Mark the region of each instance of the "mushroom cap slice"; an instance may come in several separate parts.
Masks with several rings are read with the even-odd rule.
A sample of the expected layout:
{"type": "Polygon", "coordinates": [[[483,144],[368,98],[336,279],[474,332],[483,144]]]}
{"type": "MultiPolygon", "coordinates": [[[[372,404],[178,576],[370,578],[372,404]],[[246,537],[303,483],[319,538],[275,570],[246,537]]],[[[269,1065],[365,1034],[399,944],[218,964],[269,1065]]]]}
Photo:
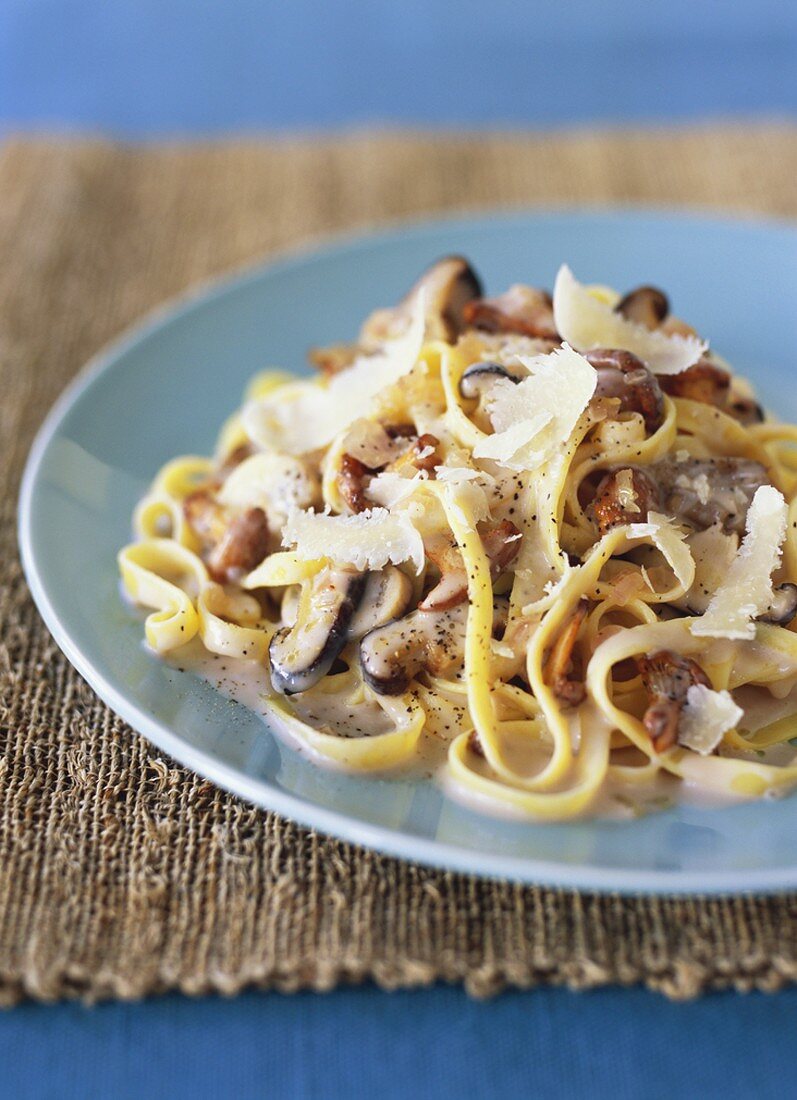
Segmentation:
{"type": "Polygon", "coordinates": [[[459,384],[459,391],[462,397],[469,399],[479,398],[499,379],[505,379],[513,383],[517,383],[522,379],[504,365],[490,361],[473,363],[462,374],[459,384]]]}
{"type": "Polygon", "coordinates": [[[561,342],[554,319],[552,298],[548,292],[521,284],[515,284],[496,298],[481,298],[468,304],[465,310],[465,320],[468,325],[490,332],[514,333],[556,343],[561,342]]]}
{"type": "Polygon", "coordinates": [[[615,311],[621,314],[628,320],[642,325],[651,330],[656,329],[667,318],[670,308],[666,294],[654,286],[643,285],[629,292],[615,305],[615,311]]]}
{"type": "Polygon", "coordinates": [[[790,623],[797,614],[797,584],[786,582],[775,587],[772,600],[770,606],[764,614],[758,616],[758,621],[784,626],[790,623]]]}
{"type": "Polygon", "coordinates": [[[396,307],[374,311],[361,329],[360,344],[367,348],[381,345],[386,339],[394,337],[411,316],[420,295],[424,294],[424,307],[427,338],[454,342],[466,327],[464,313],[467,304],[479,298],[483,291],[479,277],[464,257],[452,255],[441,258],[428,268],[396,307]]]}
{"type": "Polygon", "coordinates": [[[340,569],[328,568],[315,575],[306,588],[300,601],[294,626],[276,631],[269,647],[269,659],[272,684],[275,690],[287,696],[308,690],[327,674],[346,643],[351,620],[365,589],[366,575],[340,569]]]}
{"type": "Polygon", "coordinates": [[[351,619],[348,630],[348,640],[358,640],[372,630],[400,617],[405,613],[412,597],[413,585],[408,576],[395,566],[389,565],[380,571],[368,573],[363,593],[358,606],[351,619]]]}
{"type": "Polygon", "coordinates": [[[647,430],[651,433],[660,427],[664,419],[664,406],[662,390],[656,377],[637,356],[623,349],[612,349],[596,348],[585,353],[585,357],[596,370],[597,380],[594,398],[615,398],[620,401],[618,412],[636,412],[642,415],[647,430]]]}
{"type": "MultiPolygon", "coordinates": [[[[439,676],[463,663],[467,622],[468,604],[460,603],[455,607],[437,611],[416,610],[402,618],[371,631],[360,642],[360,658],[363,677],[370,687],[379,694],[394,695],[404,692],[414,677],[425,669],[439,676]]],[[[494,600],[494,624],[500,628],[504,624],[508,600],[499,597],[494,600]]]]}
{"type": "Polygon", "coordinates": [[[666,511],[698,530],[703,530],[718,522],[726,533],[735,532],[743,535],[748,510],[753,497],[758,488],[769,483],[769,477],[763,465],[752,459],[732,457],[700,458],[692,457],[682,462],[668,456],[646,469],[660,486],[666,511]]]}

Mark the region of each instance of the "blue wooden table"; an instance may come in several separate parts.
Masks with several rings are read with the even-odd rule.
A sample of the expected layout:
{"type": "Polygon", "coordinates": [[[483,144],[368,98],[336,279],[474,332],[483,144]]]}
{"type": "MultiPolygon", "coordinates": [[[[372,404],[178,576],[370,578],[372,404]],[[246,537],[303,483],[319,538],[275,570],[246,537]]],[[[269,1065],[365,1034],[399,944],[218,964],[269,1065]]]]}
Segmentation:
{"type": "MultiPolygon", "coordinates": [[[[129,138],[376,124],[477,127],[678,121],[731,116],[797,117],[797,6],[790,0],[695,3],[688,0],[530,2],[454,0],[336,0],[226,0],[4,0],[0,6],[0,129],[101,130],[129,138]]],[[[793,1067],[797,993],[713,996],[680,1006],[644,991],[611,989],[576,995],[556,989],[512,994],[483,1005],[450,988],[391,994],[365,988],[323,995],[248,994],[232,1001],[170,997],[138,1005],[24,1005],[0,1018],[0,1097],[105,1097],[505,1095],[642,1097],[788,1095],[793,1067]]]]}

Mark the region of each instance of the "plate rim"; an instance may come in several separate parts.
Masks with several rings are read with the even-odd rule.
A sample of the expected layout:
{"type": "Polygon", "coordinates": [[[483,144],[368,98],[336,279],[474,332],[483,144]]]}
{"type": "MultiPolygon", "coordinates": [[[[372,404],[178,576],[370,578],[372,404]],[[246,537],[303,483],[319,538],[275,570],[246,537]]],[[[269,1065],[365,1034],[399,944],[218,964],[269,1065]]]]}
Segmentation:
{"type": "Polygon", "coordinates": [[[55,609],[39,567],[31,524],[38,477],[49,447],[74,404],[131,349],[180,318],[267,275],[275,276],[328,256],[352,254],[364,249],[382,247],[407,236],[418,238],[445,229],[471,229],[475,226],[560,218],[658,222],[691,221],[729,229],[784,232],[797,238],[797,224],[786,219],[767,217],[738,217],[729,212],[703,212],[698,208],[648,204],[607,205],[559,205],[484,209],[401,220],[373,229],[317,235],[297,246],[244,264],[222,275],[206,278],[151,309],[123,329],[88,360],[58,396],[36,432],[21,478],[17,511],[19,547],[23,571],[36,607],[59,648],[99,697],[138,734],[179,763],[245,801],[327,835],[394,857],[444,870],[535,885],[603,893],[697,895],[775,894],[797,888],[797,866],[743,872],[642,870],[578,864],[479,852],[362,820],[306,800],[238,770],[179,738],[167,725],[146,713],[85,656],[55,609]]]}

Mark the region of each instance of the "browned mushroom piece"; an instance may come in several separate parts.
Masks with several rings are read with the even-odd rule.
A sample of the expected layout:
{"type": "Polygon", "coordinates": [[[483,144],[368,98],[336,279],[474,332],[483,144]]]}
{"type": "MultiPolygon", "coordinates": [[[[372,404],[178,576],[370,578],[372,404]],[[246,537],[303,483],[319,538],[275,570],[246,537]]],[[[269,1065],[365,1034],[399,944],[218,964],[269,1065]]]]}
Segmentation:
{"type": "Polygon", "coordinates": [[[616,526],[645,521],[650,510],[661,511],[661,495],[656,481],[642,469],[628,466],[614,471],[606,475],[598,485],[594,499],[586,511],[597,524],[601,537],[616,526]]]}
{"type": "Polygon", "coordinates": [[[483,291],[480,278],[463,256],[452,255],[440,259],[425,271],[396,307],[374,311],[361,328],[359,344],[366,350],[373,350],[405,329],[421,296],[424,300],[424,312],[427,338],[454,342],[465,328],[465,309],[470,302],[480,297],[483,291]]]}
{"type": "Polygon", "coordinates": [[[361,453],[370,455],[371,466],[348,452],[342,454],[337,479],[341,495],[352,513],[360,513],[373,506],[367,495],[365,480],[383,470],[398,471],[410,466],[432,475],[435,468],[442,460],[437,449],[440,443],[439,439],[430,433],[424,433],[411,440],[407,437],[416,430],[409,426],[393,433],[379,426],[379,430],[383,433],[386,445],[382,450],[371,441],[367,447],[362,446],[361,453]],[[404,449],[395,454],[397,440],[404,449]]]}
{"type": "MultiPolygon", "coordinates": [[[[440,572],[440,580],[419,605],[421,610],[444,610],[455,606],[467,598],[468,578],[462,556],[456,545],[447,539],[428,543],[426,550],[427,555],[434,563],[440,572]]],[[[494,581],[515,558],[519,550],[521,532],[511,521],[505,520],[480,533],[490,567],[491,576],[494,581]]]]}
{"type": "Polygon", "coordinates": [[[643,717],[643,723],[651,739],[654,750],[658,753],[664,752],[677,743],[681,713],[686,701],[689,688],[696,685],[711,687],[710,679],[698,663],[669,650],[662,650],[636,659],[643,685],[649,697],[649,703],[643,717]]]}
{"type": "Polygon", "coordinates": [[[188,495],[183,503],[183,512],[188,524],[200,540],[202,556],[213,579],[221,583],[229,583],[239,579],[242,574],[249,572],[262,562],[269,550],[269,527],[263,508],[255,507],[236,512],[223,506],[207,487],[188,495]]]}
{"type": "Polygon", "coordinates": [[[469,751],[481,759],[486,759],[486,755],[482,746],[477,729],[473,729],[469,734],[467,743],[469,751]]]}
{"type": "Polygon", "coordinates": [[[660,387],[670,396],[688,399],[722,408],[726,406],[730,390],[730,373],[703,357],[688,369],[677,374],[659,376],[660,387]]]}
{"type": "Polygon", "coordinates": [[[672,458],[664,458],[649,468],[649,475],[658,483],[664,503],[664,510],[698,530],[705,530],[717,522],[725,533],[743,533],[749,506],[757,489],[770,482],[764,466],[753,460],[734,457],[718,458],[688,458],[682,462],[672,458]]]}
{"type": "Polygon", "coordinates": [[[638,412],[643,417],[648,433],[655,432],[662,424],[664,417],[664,404],[661,387],[655,376],[637,356],[623,349],[594,349],[584,355],[597,372],[597,381],[594,398],[615,398],[620,400],[619,412],[638,412]]]}
{"type": "Polygon", "coordinates": [[[555,327],[551,295],[544,291],[518,284],[496,298],[481,298],[466,305],[463,315],[467,324],[489,332],[500,333],[514,333],[557,343],[562,341],[555,327]]]}
{"type": "Polygon", "coordinates": [[[443,461],[437,449],[441,441],[431,433],[423,433],[412,441],[406,451],[385,468],[389,470],[399,470],[410,464],[417,469],[430,473],[443,461]]]}
{"type": "Polygon", "coordinates": [[[660,290],[651,286],[641,286],[626,294],[615,307],[615,311],[623,315],[626,319],[642,325],[651,330],[656,329],[667,317],[669,313],[669,302],[667,296],[660,290]]]}
{"type": "Polygon", "coordinates": [[[206,485],[189,494],[183,501],[183,514],[187,523],[206,550],[216,545],[224,535],[228,521],[227,511],[218,501],[211,486],[206,485]]]}
{"type": "Polygon", "coordinates": [[[269,528],[264,510],[259,507],[252,507],[232,517],[224,534],[208,556],[207,563],[209,571],[216,579],[220,579],[224,582],[232,582],[242,575],[251,571],[265,559],[269,549],[269,528]]]}
{"type": "Polygon", "coordinates": [[[356,514],[365,511],[369,506],[365,496],[365,489],[363,480],[371,471],[360,461],[349,454],[342,454],[338,478],[338,483],[341,495],[352,513],[356,514]]]}
{"type": "Polygon", "coordinates": [[[588,609],[588,600],[582,599],[562,630],[550,650],[543,669],[543,678],[561,702],[569,706],[578,706],[586,697],[586,689],[583,682],[581,663],[577,654],[574,650],[578,635],[588,609]]]}

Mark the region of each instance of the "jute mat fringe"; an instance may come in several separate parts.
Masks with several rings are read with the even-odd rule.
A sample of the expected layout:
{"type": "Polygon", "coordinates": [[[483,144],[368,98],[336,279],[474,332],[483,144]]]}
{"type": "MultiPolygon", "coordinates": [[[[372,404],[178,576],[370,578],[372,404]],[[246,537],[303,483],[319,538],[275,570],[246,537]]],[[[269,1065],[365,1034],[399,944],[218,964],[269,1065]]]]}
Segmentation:
{"type": "Polygon", "coordinates": [[[323,989],[369,978],[387,987],[461,981],[476,995],[549,981],[584,988],[609,982],[642,983],[677,998],[715,987],[774,989],[797,978],[797,897],[692,900],[602,897],[483,881],[412,866],[318,836],[228,796],[160,755],[101,704],[60,654],[31,604],[16,554],[14,504],[20,471],[34,431],[66,382],[90,355],[143,312],[201,279],[332,230],[374,225],[412,215],[502,205],[639,202],[796,216],[797,129],[771,125],[677,132],[544,136],[351,135],[346,138],[140,148],[85,141],[14,141],[0,150],[0,442],[2,449],[0,588],[0,1000],[135,997],[166,990],[235,992],[246,986],[323,989]]]}

